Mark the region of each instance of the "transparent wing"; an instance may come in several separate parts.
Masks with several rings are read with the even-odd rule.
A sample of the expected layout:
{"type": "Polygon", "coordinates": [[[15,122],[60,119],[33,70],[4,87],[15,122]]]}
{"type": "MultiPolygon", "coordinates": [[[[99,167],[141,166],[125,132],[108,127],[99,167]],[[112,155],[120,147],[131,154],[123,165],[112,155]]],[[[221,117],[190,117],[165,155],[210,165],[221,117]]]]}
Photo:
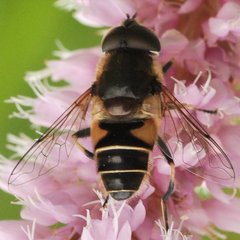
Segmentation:
{"type": "Polygon", "coordinates": [[[10,185],[20,185],[33,180],[47,173],[57,166],[58,166],[61,161],[68,159],[76,142],[74,142],[72,138],[72,134],[82,128],[83,123],[91,100],[91,88],[90,88],[82,94],[46,131],[32,146],[24,155],[19,161],[11,173],[7,183],[10,185]]]}
{"type": "Polygon", "coordinates": [[[165,86],[162,86],[162,91],[160,97],[162,113],[163,117],[161,123],[161,131],[160,135],[167,145],[173,157],[176,166],[182,167],[195,174],[203,178],[226,185],[234,183],[235,173],[230,160],[223,150],[201,125],[195,117],[187,110],[185,106],[178,101],[169,91],[165,86]]]}

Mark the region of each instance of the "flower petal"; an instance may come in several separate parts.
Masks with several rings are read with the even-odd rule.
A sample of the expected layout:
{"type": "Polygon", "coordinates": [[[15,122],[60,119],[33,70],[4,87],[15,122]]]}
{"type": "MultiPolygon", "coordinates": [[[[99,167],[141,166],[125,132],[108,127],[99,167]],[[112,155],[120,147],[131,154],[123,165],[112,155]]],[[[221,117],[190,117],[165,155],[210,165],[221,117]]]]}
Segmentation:
{"type": "Polygon", "coordinates": [[[203,204],[206,210],[206,212],[209,218],[217,227],[226,231],[232,231],[238,233],[240,233],[239,223],[240,221],[240,213],[239,215],[240,209],[240,200],[238,199],[232,199],[232,201],[228,204],[223,203],[218,201],[214,199],[204,202],[203,204]]]}

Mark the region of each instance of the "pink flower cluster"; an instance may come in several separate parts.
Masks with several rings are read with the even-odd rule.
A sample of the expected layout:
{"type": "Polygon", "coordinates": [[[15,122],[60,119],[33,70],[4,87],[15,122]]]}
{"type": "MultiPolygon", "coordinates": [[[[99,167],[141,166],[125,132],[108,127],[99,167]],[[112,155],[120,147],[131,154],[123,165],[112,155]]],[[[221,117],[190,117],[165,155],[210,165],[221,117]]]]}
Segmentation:
{"type": "MultiPolygon", "coordinates": [[[[150,183],[146,183],[139,195],[128,202],[116,203],[112,199],[105,209],[100,208],[104,201],[101,193],[93,189],[99,189],[99,178],[96,173],[95,162],[87,158],[76,147],[67,161],[63,161],[48,174],[31,182],[9,189],[19,199],[14,203],[22,206],[21,221],[0,221],[0,236],[4,239],[47,239],[52,240],[69,239],[73,240],[80,239],[84,240],[107,239],[115,240],[134,239],[199,239],[204,235],[213,236],[219,239],[224,239],[224,235],[216,230],[213,226],[226,231],[240,233],[240,199],[225,192],[222,186],[214,182],[208,181],[184,170],[180,161],[181,151],[176,152],[176,183],[175,192],[168,202],[168,208],[170,216],[170,230],[166,232],[159,221],[161,214],[160,199],[167,189],[169,178],[169,167],[157,151],[153,152],[154,164],[150,183]]],[[[230,158],[236,174],[236,183],[231,187],[238,187],[240,173],[239,154],[240,128],[239,124],[240,104],[239,93],[240,67],[240,0],[188,0],[184,1],[172,0],[108,0],[102,1],[92,0],[78,1],[58,0],[57,5],[74,11],[74,17],[82,23],[92,26],[117,26],[126,18],[126,12],[130,15],[137,13],[137,20],[145,26],[151,28],[159,37],[162,49],[158,59],[159,63],[163,64],[174,58],[174,64],[165,77],[164,83],[181,102],[203,109],[217,109],[217,114],[197,112],[196,117],[223,148],[230,158]]],[[[69,51],[61,48],[57,54],[61,60],[48,61],[45,69],[38,72],[28,73],[26,78],[38,98],[33,99],[21,96],[12,98],[9,102],[15,103],[18,110],[13,116],[27,119],[39,130],[38,126],[48,127],[80,94],[90,87],[95,79],[95,69],[102,53],[98,47],[84,50],[69,51]],[[47,82],[48,77],[57,82],[63,79],[70,85],[59,88],[49,86],[47,82]]],[[[9,148],[15,152],[14,157],[22,156],[31,144],[31,140],[23,134],[19,137],[9,135],[9,148]]],[[[15,163],[2,158],[0,169],[0,187],[8,192],[7,179],[15,163]]],[[[191,163],[196,161],[192,149],[186,149],[185,154],[191,163]]]]}

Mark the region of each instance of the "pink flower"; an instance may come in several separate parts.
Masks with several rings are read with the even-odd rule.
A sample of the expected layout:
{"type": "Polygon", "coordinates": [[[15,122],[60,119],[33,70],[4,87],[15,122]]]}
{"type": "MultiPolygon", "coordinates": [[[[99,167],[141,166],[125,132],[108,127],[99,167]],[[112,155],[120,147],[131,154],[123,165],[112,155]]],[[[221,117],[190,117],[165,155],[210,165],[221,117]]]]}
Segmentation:
{"type": "Polygon", "coordinates": [[[102,220],[96,219],[92,219],[89,212],[86,219],[87,223],[86,227],[84,227],[82,235],[82,239],[86,240],[95,239],[111,239],[115,240],[126,239],[131,239],[132,231],[134,231],[142,224],[145,217],[146,212],[145,211],[145,207],[140,200],[133,210],[130,206],[124,204],[117,207],[120,209],[115,209],[114,205],[112,205],[109,213],[103,211],[102,216],[102,220]],[[105,214],[109,214],[108,218],[105,214]]]}
{"type": "Polygon", "coordinates": [[[126,17],[126,13],[133,15],[135,10],[133,1],[129,0],[115,0],[117,1],[107,0],[103,2],[101,1],[88,0],[84,1],[73,1],[74,5],[73,3],[70,7],[69,1],[59,0],[56,5],[67,8],[71,10],[73,9],[76,10],[74,14],[74,18],[86,25],[93,26],[113,26],[119,24],[120,21],[126,17]],[[111,11],[108,10],[111,9],[111,11]]]}
{"type": "Polygon", "coordinates": [[[225,3],[219,11],[216,17],[214,18],[210,18],[209,23],[209,25],[211,33],[222,39],[224,39],[227,35],[232,34],[234,35],[232,36],[239,37],[240,35],[240,18],[239,14],[240,8],[240,4],[236,3],[232,1],[228,1],[230,2],[225,3]]]}
{"type": "Polygon", "coordinates": [[[22,240],[26,240],[26,239],[30,240],[39,239],[50,239],[50,231],[49,229],[39,225],[37,227],[35,222],[21,221],[1,221],[0,228],[1,239],[17,240],[16,239],[22,240]]]}
{"type": "Polygon", "coordinates": [[[239,224],[238,213],[240,210],[240,204],[238,200],[237,199],[233,199],[227,204],[221,202],[214,199],[212,199],[203,203],[210,221],[214,222],[217,227],[226,231],[237,232],[235,233],[240,233],[239,224]],[[216,210],[221,208],[221,211],[216,210]],[[228,224],[225,223],[227,222],[228,224]]]}
{"type": "MultiPolygon", "coordinates": [[[[9,191],[17,197],[16,203],[22,206],[20,221],[0,221],[0,233],[3,239],[49,239],[53,240],[70,239],[92,240],[97,239],[166,239],[198,239],[204,235],[224,237],[213,226],[228,231],[240,233],[237,225],[240,221],[239,211],[240,200],[233,195],[225,194],[223,186],[239,188],[240,169],[239,164],[240,154],[238,150],[240,132],[239,121],[240,108],[239,93],[236,88],[240,80],[239,15],[240,4],[236,1],[184,1],[173,1],[153,0],[95,1],[59,0],[56,4],[74,12],[74,17],[82,23],[92,26],[117,26],[125,19],[127,13],[131,15],[137,13],[137,20],[154,31],[160,39],[162,49],[157,60],[161,65],[174,58],[173,66],[162,81],[181,103],[193,106],[198,109],[215,110],[216,114],[188,109],[226,152],[231,160],[237,180],[234,184],[227,179],[220,184],[212,180],[211,174],[215,174],[221,180],[221,169],[225,177],[228,173],[222,167],[226,162],[217,161],[213,153],[210,157],[205,149],[198,149],[198,155],[190,142],[180,142],[176,135],[176,130],[170,133],[169,118],[161,119],[161,124],[166,127],[166,144],[174,149],[173,156],[176,167],[176,188],[167,203],[170,219],[170,228],[167,233],[161,222],[162,218],[160,199],[168,189],[170,168],[157,147],[153,151],[153,169],[149,182],[145,182],[137,196],[127,202],[115,202],[111,199],[106,208],[102,209],[104,200],[101,193],[93,189],[101,190],[101,183],[96,172],[96,163],[88,158],[70,141],[66,142],[66,148],[55,149],[48,157],[46,165],[38,161],[28,165],[29,173],[16,180],[17,187],[7,185],[7,178],[16,163],[1,156],[0,175],[0,187],[5,191],[9,191]],[[69,152],[65,149],[71,149],[71,154],[68,159],[69,152]],[[48,168],[54,168],[47,174],[48,168]],[[39,172],[45,176],[39,178],[39,172]],[[26,183],[31,178],[37,179],[26,183]],[[51,225],[56,225],[55,230],[51,225]]],[[[60,50],[57,54],[59,60],[48,61],[45,69],[37,72],[29,72],[25,77],[37,97],[33,99],[21,96],[11,98],[9,102],[14,103],[18,111],[11,116],[28,119],[37,130],[50,126],[65,109],[95,81],[95,68],[102,54],[99,48],[72,51],[60,50]],[[49,78],[56,82],[64,79],[67,84],[60,88],[53,87],[43,80],[49,78]]],[[[31,145],[32,140],[25,135],[17,136],[9,135],[9,147],[14,153],[13,158],[18,160],[31,145]]],[[[174,112],[172,116],[177,130],[181,132],[183,125],[174,112]]],[[[92,148],[90,138],[85,138],[83,143],[88,149],[92,148]]],[[[92,117],[87,113],[84,123],[88,127],[92,117]]],[[[76,126],[70,122],[65,128],[75,130],[76,126]]],[[[59,146],[65,145],[64,134],[59,140],[59,146]]]]}

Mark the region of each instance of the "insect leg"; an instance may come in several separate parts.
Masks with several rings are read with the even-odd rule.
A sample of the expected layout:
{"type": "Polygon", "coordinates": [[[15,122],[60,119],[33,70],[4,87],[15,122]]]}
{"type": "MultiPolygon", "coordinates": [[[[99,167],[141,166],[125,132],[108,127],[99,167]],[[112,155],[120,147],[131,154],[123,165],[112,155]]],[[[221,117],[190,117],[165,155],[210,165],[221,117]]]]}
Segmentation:
{"type": "MultiPolygon", "coordinates": [[[[208,109],[198,108],[194,106],[189,104],[184,104],[183,102],[182,107],[183,108],[185,108],[191,110],[203,112],[210,114],[216,114],[218,113],[218,109],[208,109]]],[[[174,110],[176,109],[176,105],[170,102],[169,103],[165,103],[167,104],[166,108],[170,110],[174,110]]]]}
{"type": "Polygon", "coordinates": [[[82,129],[73,134],[74,135],[78,138],[80,138],[89,137],[90,135],[90,128],[84,128],[86,129],[82,129]]]}
{"type": "Polygon", "coordinates": [[[171,67],[173,63],[173,61],[170,61],[166,63],[162,68],[163,73],[166,74],[167,72],[171,67]]]}
{"type": "Polygon", "coordinates": [[[94,155],[94,154],[81,145],[78,141],[78,138],[82,138],[90,136],[90,128],[85,128],[87,129],[82,129],[73,134],[72,137],[76,143],[77,145],[80,149],[88,158],[93,159],[94,155]]]}
{"type": "Polygon", "coordinates": [[[218,113],[218,109],[207,109],[197,108],[193,106],[189,106],[186,108],[190,108],[196,111],[199,111],[204,112],[210,114],[217,114],[218,113]]]}
{"type": "Polygon", "coordinates": [[[165,227],[165,228],[167,232],[169,228],[168,219],[168,214],[166,205],[164,201],[163,202],[163,198],[161,198],[161,209],[163,217],[163,224],[165,227]]]}
{"type": "Polygon", "coordinates": [[[159,137],[158,136],[157,143],[159,148],[167,161],[171,168],[171,173],[170,180],[167,192],[165,194],[163,197],[163,200],[166,201],[173,192],[174,188],[175,174],[175,165],[173,159],[169,150],[167,146],[163,140],[159,137]]]}
{"type": "MultiPolygon", "coordinates": [[[[73,139],[77,142],[76,143],[80,149],[85,155],[91,159],[93,159],[94,155],[94,154],[85,148],[77,141],[79,137],[80,138],[89,137],[90,135],[90,128],[84,128],[86,129],[82,129],[78,131],[72,135],[73,139]]],[[[109,195],[107,195],[104,202],[102,206],[104,208],[106,207],[109,200],[109,195]]]]}
{"type": "Polygon", "coordinates": [[[165,203],[169,197],[170,197],[174,190],[175,174],[175,165],[173,159],[169,150],[167,146],[163,140],[159,137],[158,136],[157,143],[157,144],[160,150],[164,156],[171,168],[171,172],[169,184],[168,188],[166,192],[163,196],[161,200],[161,204],[162,212],[166,228],[167,230],[168,228],[168,222],[167,209],[165,203]]]}
{"type": "Polygon", "coordinates": [[[108,197],[106,197],[104,202],[102,206],[104,208],[105,208],[107,204],[109,199],[109,195],[106,196],[108,197]]]}

